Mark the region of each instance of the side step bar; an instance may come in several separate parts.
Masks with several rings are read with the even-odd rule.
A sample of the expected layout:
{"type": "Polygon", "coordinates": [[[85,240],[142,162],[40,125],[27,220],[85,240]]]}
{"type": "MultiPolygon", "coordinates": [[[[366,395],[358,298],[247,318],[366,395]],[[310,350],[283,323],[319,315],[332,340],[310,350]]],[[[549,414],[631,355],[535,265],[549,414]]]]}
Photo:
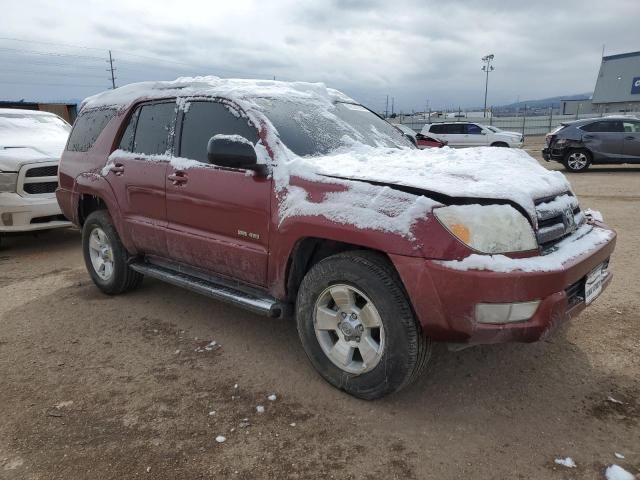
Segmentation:
{"type": "Polygon", "coordinates": [[[272,297],[262,295],[257,292],[251,292],[198,278],[191,275],[145,262],[135,262],[130,264],[130,268],[144,275],[155,278],[180,287],[205,295],[214,299],[223,301],[251,311],[258,314],[270,317],[282,317],[285,311],[285,306],[272,297]]]}

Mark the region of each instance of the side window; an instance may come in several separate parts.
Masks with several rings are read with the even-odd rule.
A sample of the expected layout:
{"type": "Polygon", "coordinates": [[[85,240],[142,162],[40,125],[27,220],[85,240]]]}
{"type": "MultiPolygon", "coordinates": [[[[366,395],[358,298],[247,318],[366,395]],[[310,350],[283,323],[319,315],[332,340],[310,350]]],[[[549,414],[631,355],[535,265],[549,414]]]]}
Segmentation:
{"type": "Polygon", "coordinates": [[[437,133],[441,134],[446,132],[443,131],[443,125],[439,124],[434,124],[433,126],[432,124],[429,130],[429,131],[433,133],[437,133]]]}
{"type": "Polygon", "coordinates": [[[467,132],[468,134],[479,135],[482,133],[482,128],[475,124],[468,124],[467,127],[467,132]]]}
{"type": "Polygon", "coordinates": [[[76,121],[71,132],[67,143],[66,150],[80,152],[86,152],[92,147],[107,124],[116,113],[116,109],[106,108],[90,110],[81,112],[76,121]]]}
{"type": "Polygon", "coordinates": [[[131,152],[133,149],[135,133],[136,126],[141,107],[137,107],[131,116],[128,124],[119,144],[119,149],[131,152]]]}
{"type": "Polygon", "coordinates": [[[449,124],[448,127],[449,129],[447,133],[452,134],[466,134],[467,132],[466,124],[449,124]]]}
{"type": "Polygon", "coordinates": [[[137,121],[133,144],[133,152],[150,155],[159,154],[166,154],[169,148],[169,140],[170,134],[173,130],[175,118],[175,102],[169,103],[162,103],[143,105],[140,110],[137,121]]]}
{"type": "Polygon", "coordinates": [[[207,146],[211,137],[218,134],[239,135],[256,144],[259,138],[257,130],[246,118],[238,117],[230,112],[223,103],[217,102],[197,101],[190,103],[188,110],[184,114],[182,124],[179,156],[207,163],[207,146]]]}
{"type": "Polygon", "coordinates": [[[623,132],[622,122],[618,121],[598,121],[593,123],[585,125],[580,127],[583,131],[604,133],[619,132],[623,132]]]}
{"type": "Polygon", "coordinates": [[[625,121],[624,123],[623,121],[624,132],[627,133],[640,133],[640,122],[625,121]]]}

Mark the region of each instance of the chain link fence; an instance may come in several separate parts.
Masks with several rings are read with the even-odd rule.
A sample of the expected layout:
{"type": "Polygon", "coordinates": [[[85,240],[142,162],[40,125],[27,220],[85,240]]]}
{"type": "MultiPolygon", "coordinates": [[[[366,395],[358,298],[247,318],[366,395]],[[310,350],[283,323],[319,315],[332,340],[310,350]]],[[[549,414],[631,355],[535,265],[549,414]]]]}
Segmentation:
{"type": "Polygon", "coordinates": [[[461,110],[450,112],[429,112],[422,114],[407,116],[400,115],[393,119],[389,119],[393,123],[401,123],[418,132],[428,123],[437,123],[461,121],[466,122],[472,122],[487,125],[494,126],[503,130],[514,131],[527,135],[544,135],[564,122],[587,118],[591,118],[614,115],[610,113],[590,113],[567,115],[554,114],[552,110],[546,115],[527,113],[526,109],[514,116],[499,116],[488,111],[487,117],[469,115],[461,110]]]}

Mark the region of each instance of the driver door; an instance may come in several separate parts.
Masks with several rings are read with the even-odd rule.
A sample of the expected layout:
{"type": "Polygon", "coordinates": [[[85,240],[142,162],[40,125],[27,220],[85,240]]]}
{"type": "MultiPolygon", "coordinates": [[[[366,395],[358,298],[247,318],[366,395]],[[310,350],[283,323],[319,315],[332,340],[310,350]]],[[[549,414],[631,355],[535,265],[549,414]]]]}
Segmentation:
{"type": "Polygon", "coordinates": [[[258,286],[266,286],[272,179],[256,176],[246,170],[221,167],[209,163],[207,159],[207,147],[209,139],[216,134],[240,135],[255,145],[259,139],[257,130],[247,119],[232,113],[221,101],[192,101],[179,117],[175,152],[181,161],[170,164],[166,179],[167,245],[171,259],[213,273],[237,279],[258,286]]]}

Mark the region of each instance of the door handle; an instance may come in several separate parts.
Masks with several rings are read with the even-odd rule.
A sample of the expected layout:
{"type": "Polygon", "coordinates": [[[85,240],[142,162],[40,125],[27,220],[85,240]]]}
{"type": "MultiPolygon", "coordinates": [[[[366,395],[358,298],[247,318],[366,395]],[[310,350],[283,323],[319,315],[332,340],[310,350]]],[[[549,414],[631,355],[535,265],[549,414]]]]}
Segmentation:
{"type": "Polygon", "coordinates": [[[586,139],[591,139],[596,138],[592,135],[584,135],[583,138],[586,139]]]}
{"type": "Polygon", "coordinates": [[[119,176],[123,174],[124,172],[124,165],[119,163],[117,163],[111,166],[110,166],[109,170],[114,173],[114,174],[119,176]]]}
{"type": "Polygon", "coordinates": [[[185,172],[181,171],[177,171],[172,174],[168,175],[168,180],[170,180],[173,184],[174,185],[181,185],[187,183],[188,179],[188,178],[185,172]]]}
{"type": "Polygon", "coordinates": [[[626,140],[635,140],[635,137],[631,136],[627,136],[623,138],[626,140]]]}

